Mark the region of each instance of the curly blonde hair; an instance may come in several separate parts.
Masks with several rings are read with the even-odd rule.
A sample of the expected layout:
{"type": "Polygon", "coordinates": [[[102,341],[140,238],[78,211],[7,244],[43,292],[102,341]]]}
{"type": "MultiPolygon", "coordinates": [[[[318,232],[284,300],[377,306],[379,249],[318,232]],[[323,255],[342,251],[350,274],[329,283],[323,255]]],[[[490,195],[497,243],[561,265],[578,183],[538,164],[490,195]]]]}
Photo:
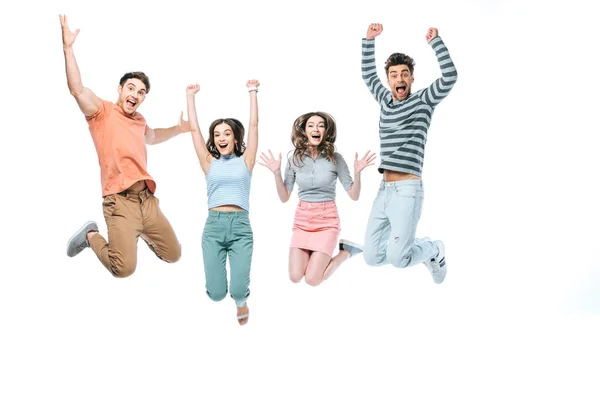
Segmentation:
{"type": "Polygon", "coordinates": [[[308,141],[305,130],[307,122],[311,117],[316,116],[323,118],[325,126],[325,135],[321,142],[317,148],[318,152],[324,154],[327,160],[333,163],[335,162],[335,155],[334,157],[335,148],[334,144],[336,139],[337,133],[335,120],[330,114],[319,111],[306,113],[300,116],[294,121],[291,137],[292,144],[295,148],[293,155],[293,162],[298,168],[302,162],[302,158],[308,147],[308,141]]]}

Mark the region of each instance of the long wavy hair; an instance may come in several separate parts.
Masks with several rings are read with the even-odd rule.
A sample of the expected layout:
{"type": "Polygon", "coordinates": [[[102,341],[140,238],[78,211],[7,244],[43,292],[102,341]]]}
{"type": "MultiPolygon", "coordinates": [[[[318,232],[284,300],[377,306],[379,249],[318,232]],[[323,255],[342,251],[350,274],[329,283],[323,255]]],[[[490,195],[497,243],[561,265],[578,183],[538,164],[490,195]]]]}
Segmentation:
{"type": "Polygon", "coordinates": [[[209,137],[206,143],[207,148],[210,154],[215,158],[219,159],[221,157],[221,153],[218,150],[215,144],[214,137],[214,131],[216,126],[222,123],[228,124],[231,128],[234,134],[235,141],[237,142],[234,148],[234,154],[239,157],[244,153],[246,146],[243,140],[244,139],[245,131],[243,124],[239,120],[232,118],[218,119],[212,122],[209,128],[209,137]]]}
{"type": "Polygon", "coordinates": [[[318,116],[324,119],[325,131],[324,137],[317,148],[318,152],[324,155],[328,161],[335,163],[335,155],[334,157],[335,148],[334,144],[336,139],[337,133],[335,120],[330,114],[319,111],[306,113],[300,116],[294,121],[291,137],[292,144],[295,148],[293,155],[293,162],[295,166],[299,167],[303,164],[302,159],[308,147],[308,139],[306,135],[306,125],[308,120],[314,116],[318,116]]]}

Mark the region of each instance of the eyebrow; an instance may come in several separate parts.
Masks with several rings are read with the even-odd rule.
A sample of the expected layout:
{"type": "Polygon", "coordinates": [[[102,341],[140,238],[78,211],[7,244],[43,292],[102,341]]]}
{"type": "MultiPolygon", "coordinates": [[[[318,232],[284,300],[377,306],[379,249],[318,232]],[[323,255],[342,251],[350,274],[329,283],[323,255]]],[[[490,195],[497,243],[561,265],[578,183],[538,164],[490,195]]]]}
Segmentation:
{"type": "MultiPolygon", "coordinates": [[[[137,89],[137,85],[136,87],[133,83],[128,83],[127,86],[132,87],[136,89],[137,89]]],[[[146,92],[146,89],[142,88],[141,88],[137,90],[141,90],[145,92],[146,92]]]]}

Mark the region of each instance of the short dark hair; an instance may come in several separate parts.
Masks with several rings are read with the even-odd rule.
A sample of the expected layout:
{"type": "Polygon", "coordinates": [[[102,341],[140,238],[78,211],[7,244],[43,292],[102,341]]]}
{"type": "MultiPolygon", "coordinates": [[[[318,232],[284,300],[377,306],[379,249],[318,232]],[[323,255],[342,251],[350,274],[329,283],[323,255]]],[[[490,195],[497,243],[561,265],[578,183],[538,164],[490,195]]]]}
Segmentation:
{"type": "Polygon", "coordinates": [[[385,64],[386,76],[388,73],[388,71],[391,66],[402,65],[407,65],[412,76],[414,70],[415,62],[411,57],[405,54],[401,53],[394,53],[389,56],[385,64]]]}
{"type": "Polygon", "coordinates": [[[136,72],[129,72],[124,75],[123,76],[120,80],[119,85],[123,86],[128,79],[139,79],[146,87],[146,93],[149,93],[150,89],[150,84],[148,76],[144,73],[139,71],[134,71],[136,72]]]}

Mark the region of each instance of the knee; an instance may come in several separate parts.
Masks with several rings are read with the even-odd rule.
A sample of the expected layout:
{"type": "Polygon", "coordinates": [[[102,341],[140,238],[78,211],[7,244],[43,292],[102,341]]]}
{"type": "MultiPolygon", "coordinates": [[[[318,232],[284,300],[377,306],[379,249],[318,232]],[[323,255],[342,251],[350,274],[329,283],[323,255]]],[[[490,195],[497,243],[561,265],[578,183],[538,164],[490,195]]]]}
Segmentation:
{"type": "Polygon", "coordinates": [[[178,243],[177,245],[168,250],[163,260],[169,263],[174,263],[180,260],[182,251],[181,250],[181,245],[178,243]]]}
{"type": "Polygon", "coordinates": [[[363,254],[363,258],[366,264],[370,266],[377,266],[381,265],[383,261],[383,257],[382,257],[375,252],[367,248],[365,248],[363,254]]]}
{"type": "Polygon", "coordinates": [[[307,274],[305,277],[305,282],[309,285],[314,287],[317,286],[323,281],[322,276],[318,276],[313,274],[307,274]]]}
{"type": "Polygon", "coordinates": [[[128,277],[133,274],[136,268],[135,262],[125,262],[118,260],[113,262],[111,266],[110,271],[113,276],[117,278],[124,278],[128,277]]]}
{"type": "Polygon", "coordinates": [[[289,273],[289,277],[292,283],[299,283],[302,279],[303,278],[303,274],[299,272],[295,271],[290,271],[289,273]]]}
{"type": "Polygon", "coordinates": [[[210,291],[206,290],[208,291],[206,292],[208,296],[212,301],[217,302],[221,301],[225,298],[227,294],[227,290],[214,291],[210,291]]]}

